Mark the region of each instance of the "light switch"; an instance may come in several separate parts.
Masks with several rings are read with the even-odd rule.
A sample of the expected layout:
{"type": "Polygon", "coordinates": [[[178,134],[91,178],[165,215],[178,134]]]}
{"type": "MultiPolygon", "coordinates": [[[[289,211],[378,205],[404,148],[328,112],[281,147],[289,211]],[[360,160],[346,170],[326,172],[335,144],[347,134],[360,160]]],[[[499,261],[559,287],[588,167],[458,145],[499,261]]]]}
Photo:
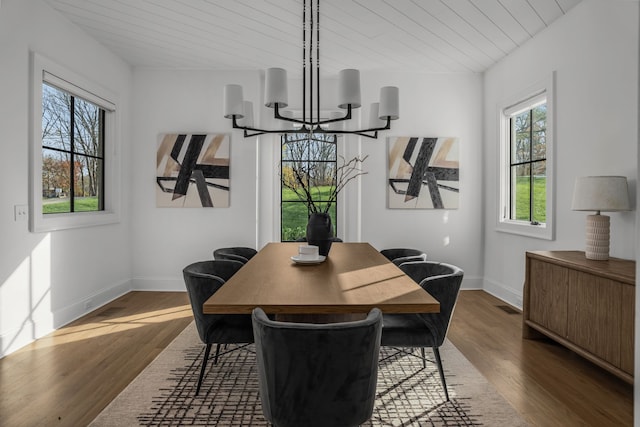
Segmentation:
{"type": "Polygon", "coordinates": [[[28,218],[28,205],[15,205],[14,208],[15,221],[26,221],[28,218]]]}

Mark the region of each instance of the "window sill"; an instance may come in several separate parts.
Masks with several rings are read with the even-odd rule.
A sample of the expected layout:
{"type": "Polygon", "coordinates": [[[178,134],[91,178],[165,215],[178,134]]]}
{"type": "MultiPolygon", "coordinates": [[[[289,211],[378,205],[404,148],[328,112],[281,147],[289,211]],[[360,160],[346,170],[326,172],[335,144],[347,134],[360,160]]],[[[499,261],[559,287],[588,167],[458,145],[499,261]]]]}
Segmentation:
{"type": "Polygon", "coordinates": [[[554,240],[554,235],[552,226],[548,223],[547,224],[533,225],[527,222],[517,221],[499,221],[496,227],[496,231],[505,233],[546,240],[554,240]]]}
{"type": "Polygon", "coordinates": [[[112,224],[118,223],[120,220],[119,216],[116,212],[106,211],[98,212],[79,212],[64,214],[46,214],[32,215],[30,227],[32,232],[46,232],[69,229],[88,227],[112,224]]]}

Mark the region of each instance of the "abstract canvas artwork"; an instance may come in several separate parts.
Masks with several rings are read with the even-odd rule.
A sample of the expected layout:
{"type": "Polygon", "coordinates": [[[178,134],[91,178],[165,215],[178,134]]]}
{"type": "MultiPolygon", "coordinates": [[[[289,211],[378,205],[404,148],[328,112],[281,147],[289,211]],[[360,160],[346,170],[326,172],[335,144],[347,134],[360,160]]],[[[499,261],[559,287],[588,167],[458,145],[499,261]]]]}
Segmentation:
{"type": "Polygon", "coordinates": [[[157,154],[156,191],[156,207],[229,207],[229,200],[230,182],[229,178],[230,146],[228,134],[159,134],[157,154]]]}
{"type": "Polygon", "coordinates": [[[459,138],[411,137],[393,137],[388,139],[388,207],[396,209],[457,209],[459,200],[459,138]]]}

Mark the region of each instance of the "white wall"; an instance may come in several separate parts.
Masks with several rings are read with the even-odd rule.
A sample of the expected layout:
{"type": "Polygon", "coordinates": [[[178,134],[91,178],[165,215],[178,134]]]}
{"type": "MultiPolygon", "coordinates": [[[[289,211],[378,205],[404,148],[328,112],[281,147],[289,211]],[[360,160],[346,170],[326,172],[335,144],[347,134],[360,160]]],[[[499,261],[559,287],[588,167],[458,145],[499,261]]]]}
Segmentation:
{"type": "Polygon", "coordinates": [[[133,289],[158,290],[168,289],[185,290],[181,270],[191,262],[210,259],[215,248],[231,246],[243,246],[256,247],[256,139],[243,139],[239,132],[232,132],[230,120],[224,119],[222,109],[222,94],[225,83],[236,83],[244,86],[245,95],[259,92],[259,72],[247,72],[173,71],[141,68],[134,71],[134,116],[132,158],[132,235],[134,260],[133,271],[133,289]],[[156,157],[158,134],[170,132],[231,133],[230,166],[230,208],[157,208],[155,197],[156,157]]]}
{"type": "MultiPolygon", "coordinates": [[[[484,84],[484,168],[485,232],[484,289],[516,305],[521,306],[525,259],[524,252],[530,250],[580,250],[584,248],[585,222],[587,212],[572,211],[570,206],[575,177],[587,175],[623,175],[628,178],[632,208],[636,208],[638,121],[638,3],[634,2],[585,0],[548,28],[486,72],[484,84]],[[523,237],[494,231],[498,215],[498,194],[499,140],[497,121],[498,106],[538,80],[546,78],[552,71],[556,71],[555,198],[555,222],[556,238],[552,241],[523,237]]],[[[636,257],[635,233],[636,217],[634,212],[611,213],[611,255],[631,259],[636,257]]]]}
{"type": "Polygon", "coordinates": [[[361,222],[363,241],[367,241],[379,249],[395,247],[414,247],[426,251],[429,259],[456,264],[465,271],[463,288],[481,288],[483,252],[481,219],[482,211],[482,165],[480,160],[482,155],[482,76],[474,74],[430,74],[424,75],[416,73],[378,74],[374,75],[367,73],[368,80],[363,79],[363,92],[370,91],[376,93],[379,86],[394,85],[400,87],[400,118],[392,123],[392,127],[382,139],[362,141],[362,152],[369,155],[366,166],[369,173],[362,180],[363,192],[361,222]],[[387,138],[398,136],[445,137],[458,137],[460,146],[460,183],[459,208],[450,210],[412,210],[387,208],[387,138]]]}
{"type": "Polygon", "coordinates": [[[128,220],[128,204],[129,194],[125,184],[122,193],[121,223],[113,225],[46,233],[29,233],[27,221],[14,221],[14,205],[28,205],[29,92],[30,84],[29,51],[36,51],[88,79],[103,85],[118,96],[121,114],[122,162],[122,182],[129,182],[128,161],[131,73],[127,65],[39,0],[3,0],[0,12],[0,123],[3,166],[0,170],[0,342],[0,357],[43,335],[106,302],[129,289],[131,273],[131,257],[128,220]]]}

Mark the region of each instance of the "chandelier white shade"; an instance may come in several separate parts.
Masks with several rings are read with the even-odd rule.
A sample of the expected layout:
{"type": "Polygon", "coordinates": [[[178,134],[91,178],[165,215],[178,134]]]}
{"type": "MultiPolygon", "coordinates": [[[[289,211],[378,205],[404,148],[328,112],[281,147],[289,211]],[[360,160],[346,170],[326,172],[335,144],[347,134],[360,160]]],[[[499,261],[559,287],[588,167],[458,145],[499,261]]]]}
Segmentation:
{"type": "Polygon", "coordinates": [[[630,209],[627,180],[624,176],[588,176],[576,178],[572,202],[572,210],[587,211],[597,211],[594,215],[587,215],[586,232],[586,245],[585,252],[586,258],[596,260],[607,260],[609,256],[610,236],[610,218],[605,215],[601,215],[600,212],[626,211],[630,209]]]}
{"type": "Polygon", "coordinates": [[[265,107],[274,108],[277,104],[279,108],[284,108],[288,106],[287,73],[285,69],[279,68],[270,68],[266,70],[265,77],[265,107]]]}
{"type": "Polygon", "coordinates": [[[240,118],[244,117],[243,92],[242,86],[235,84],[230,84],[225,86],[223,97],[224,111],[224,118],[240,118]]]}
{"type": "Polygon", "coordinates": [[[287,79],[287,71],[282,68],[270,68],[265,71],[264,96],[265,106],[274,110],[274,118],[283,122],[282,129],[262,129],[254,126],[252,107],[244,101],[242,87],[236,84],[225,84],[223,97],[224,107],[224,117],[232,120],[233,128],[244,130],[244,136],[248,137],[271,133],[316,133],[353,134],[376,139],[379,131],[390,129],[390,122],[399,118],[399,91],[397,87],[387,86],[380,90],[379,102],[373,104],[370,111],[377,111],[370,121],[369,128],[354,130],[345,130],[344,122],[352,120],[352,111],[362,106],[360,79],[360,71],[355,69],[343,69],[338,74],[337,108],[346,111],[331,112],[322,117],[320,106],[320,95],[323,94],[320,87],[319,42],[320,33],[319,26],[319,0],[304,0],[303,9],[303,58],[302,118],[294,118],[290,111],[284,109],[289,106],[287,79]]]}
{"type": "Polygon", "coordinates": [[[339,102],[338,107],[342,109],[347,109],[351,104],[351,108],[359,108],[361,105],[360,74],[359,70],[351,69],[344,69],[339,72],[339,102]]]}
{"type": "Polygon", "coordinates": [[[387,86],[380,89],[380,96],[379,113],[378,115],[380,119],[387,120],[385,119],[395,120],[399,118],[399,92],[397,87],[387,86]]]}

